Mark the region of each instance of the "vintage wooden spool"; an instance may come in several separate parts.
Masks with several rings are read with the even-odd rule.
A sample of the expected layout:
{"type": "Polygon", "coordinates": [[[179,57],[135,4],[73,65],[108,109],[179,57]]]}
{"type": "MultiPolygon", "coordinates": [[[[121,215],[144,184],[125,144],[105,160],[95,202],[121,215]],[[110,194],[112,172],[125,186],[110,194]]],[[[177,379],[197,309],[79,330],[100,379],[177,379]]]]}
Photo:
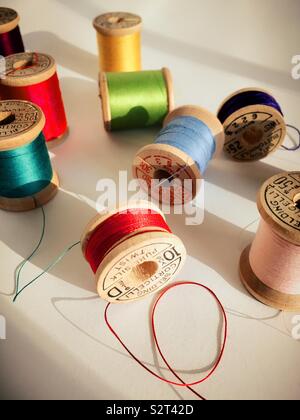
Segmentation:
{"type": "MultiPolygon", "coordinates": [[[[138,230],[124,238],[113,246],[106,255],[99,266],[95,276],[98,292],[101,298],[113,303],[124,303],[138,300],[158,291],[174,278],[184,264],[186,256],[186,251],[184,245],[178,237],[164,230],[159,231],[153,227],[153,229],[142,230],[138,230]]],[[[124,206],[120,206],[112,212],[98,215],[89,224],[83,233],[81,241],[83,254],[86,256],[86,250],[90,239],[99,226],[106,222],[110,218],[118,213],[134,209],[148,209],[153,210],[161,215],[164,220],[164,216],[157,207],[147,202],[139,202],[124,206]]]]}
{"type": "Polygon", "coordinates": [[[117,72],[140,71],[142,67],[141,64],[141,35],[142,19],[138,16],[132,13],[116,12],[112,12],[97,16],[94,20],[93,25],[97,32],[97,36],[99,55],[99,67],[100,71],[109,72],[117,72]]]}
{"type": "MultiPolygon", "coordinates": [[[[43,130],[45,123],[45,118],[41,109],[37,105],[24,101],[6,100],[8,101],[0,101],[0,152],[12,151],[34,142],[43,130]]],[[[49,185],[32,196],[17,198],[0,197],[0,208],[3,210],[19,212],[32,210],[36,208],[44,205],[52,199],[57,193],[59,185],[59,181],[57,173],[53,170],[53,177],[49,185]]]]}
{"type": "MultiPolygon", "coordinates": [[[[258,104],[256,105],[244,106],[232,114],[223,122],[225,133],[225,142],[224,149],[231,158],[237,161],[243,162],[260,160],[266,157],[272,152],[278,150],[283,143],[286,135],[286,125],[282,114],[271,106],[258,104]]],[[[241,93],[254,92],[262,92],[271,95],[267,91],[257,88],[249,88],[239,90],[226,98],[218,110],[218,116],[224,104],[237,95],[241,93]]]]}
{"type": "MultiPolygon", "coordinates": [[[[141,184],[152,197],[161,202],[167,202],[173,204],[183,204],[193,200],[198,193],[201,186],[201,181],[203,177],[196,163],[191,156],[177,148],[172,146],[161,144],[151,144],[138,151],[133,162],[133,176],[142,181],[141,184]],[[165,185],[163,187],[153,188],[153,181],[158,181],[170,178],[180,180],[178,187],[165,185]],[[187,188],[182,188],[186,180],[191,180],[191,186],[187,188]]],[[[212,133],[215,141],[216,147],[214,158],[222,151],[224,143],[224,133],[222,125],[214,114],[203,108],[196,106],[189,105],[178,108],[169,113],[164,122],[164,126],[168,125],[173,119],[182,116],[189,116],[194,117],[205,123],[212,133]]]]}
{"type": "Polygon", "coordinates": [[[21,88],[34,87],[50,81],[54,76],[56,80],[55,84],[56,92],[46,92],[47,97],[43,97],[40,91],[39,95],[35,94],[35,103],[41,107],[46,117],[45,134],[48,148],[54,147],[60,144],[66,140],[68,134],[68,130],[63,102],[60,90],[59,82],[55,75],[57,74],[57,67],[54,59],[50,55],[41,53],[25,52],[26,53],[15,54],[6,58],[6,76],[0,80],[0,97],[2,100],[13,99],[27,100],[32,101],[33,99],[31,94],[21,88]],[[53,125],[57,123],[56,119],[62,121],[63,128],[56,133],[53,125]],[[55,137],[50,139],[47,132],[55,132],[55,137]],[[54,113],[59,111],[63,114],[55,117],[54,113]],[[52,115],[48,117],[49,109],[52,115]],[[53,104],[50,103],[53,99],[53,104]]]}
{"type": "MultiPolygon", "coordinates": [[[[263,219],[274,232],[286,241],[300,247],[300,172],[292,172],[290,173],[282,173],[271,178],[261,188],[258,198],[258,208],[263,219]]],[[[290,294],[282,292],[282,290],[276,290],[265,283],[263,278],[258,278],[255,274],[251,266],[249,259],[251,246],[246,248],[241,257],[240,264],[240,273],[242,281],[250,293],[261,302],[278,309],[289,311],[295,311],[300,310],[300,294],[290,294]]],[[[300,281],[300,279],[295,279],[295,282],[300,281]]],[[[282,281],[284,284],[284,277],[282,281]]]]}

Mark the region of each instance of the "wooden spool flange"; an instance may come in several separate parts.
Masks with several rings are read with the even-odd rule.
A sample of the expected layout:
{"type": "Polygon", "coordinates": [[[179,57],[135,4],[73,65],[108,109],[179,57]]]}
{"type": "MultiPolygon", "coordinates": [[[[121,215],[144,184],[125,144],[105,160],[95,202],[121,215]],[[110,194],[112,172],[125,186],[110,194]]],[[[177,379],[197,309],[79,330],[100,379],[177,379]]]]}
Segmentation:
{"type": "MultiPolygon", "coordinates": [[[[56,73],[57,69],[55,61],[51,56],[46,54],[33,52],[25,52],[16,54],[6,57],[5,61],[6,63],[6,76],[2,79],[0,79],[0,95],[1,99],[21,99],[23,98],[14,97],[3,97],[3,92],[1,92],[1,85],[16,88],[36,85],[48,80],[56,73]]],[[[58,138],[47,142],[47,147],[50,148],[54,147],[64,142],[68,135],[68,130],[58,138]]]]}
{"type": "MultiPolygon", "coordinates": [[[[157,292],[173,279],[182,267],[186,258],[186,251],[184,246],[180,239],[174,235],[164,230],[157,232],[157,228],[152,231],[148,227],[146,231],[137,231],[133,235],[126,237],[112,249],[108,252],[98,269],[96,275],[96,279],[98,294],[105,300],[114,303],[125,303],[135,301],[143,298],[150,294],[157,292]]],[[[164,217],[158,208],[150,203],[146,202],[139,202],[124,206],[118,207],[115,211],[97,216],[87,227],[84,232],[81,239],[82,251],[85,257],[87,244],[90,238],[99,225],[103,223],[116,213],[132,209],[151,209],[160,214],[164,217]]]]}
{"type": "Polygon", "coordinates": [[[15,29],[18,25],[20,20],[20,18],[18,14],[15,10],[8,8],[4,7],[0,7],[0,34],[2,34],[10,32],[15,29]]]}
{"type": "MultiPolygon", "coordinates": [[[[109,91],[107,77],[105,72],[100,72],[99,78],[99,82],[100,96],[102,103],[102,117],[103,115],[104,126],[107,131],[111,131],[111,109],[110,104],[109,91]]],[[[163,68],[162,71],[165,80],[166,86],[167,95],[168,103],[168,112],[174,109],[174,93],[172,75],[168,68],[163,68]]]]}
{"type": "Polygon", "coordinates": [[[111,12],[96,17],[93,22],[93,25],[97,32],[105,36],[113,36],[117,37],[129,35],[136,33],[141,31],[142,24],[142,20],[140,16],[131,13],[121,12],[111,12]]]}
{"type": "MultiPolygon", "coordinates": [[[[273,177],[266,182],[261,189],[258,198],[258,208],[263,219],[280,237],[293,244],[300,247],[300,172],[293,172],[289,173],[282,173],[273,177]]],[[[250,293],[261,302],[277,309],[288,311],[295,311],[300,310],[300,295],[291,295],[273,289],[264,283],[263,279],[259,279],[254,273],[249,261],[249,257],[251,246],[246,248],[241,257],[240,264],[240,273],[242,281],[250,293]]]]}
{"type": "MultiPolygon", "coordinates": [[[[45,122],[45,118],[41,109],[36,105],[26,101],[8,100],[6,101],[0,101],[0,117],[1,121],[0,130],[0,153],[16,149],[31,143],[37,138],[44,128],[45,122]]],[[[0,197],[0,208],[4,210],[19,212],[32,210],[45,204],[51,200],[57,193],[59,185],[59,180],[57,175],[54,171],[51,183],[44,189],[33,196],[20,198],[14,198],[0,197]]]]}
{"type": "MultiPolygon", "coordinates": [[[[173,205],[178,204],[184,204],[193,200],[198,193],[203,175],[194,160],[188,155],[179,149],[172,146],[159,144],[152,144],[143,148],[137,153],[133,163],[133,176],[141,181],[141,185],[152,197],[161,202],[173,205]],[[158,184],[161,179],[168,179],[173,176],[175,182],[172,186],[167,182],[162,186],[155,188],[151,187],[153,180],[158,184]],[[185,180],[191,180],[191,186],[183,188],[185,180]],[[180,181],[177,188],[176,180],[180,181]]],[[[224,141],[224,133],[222,125],[215,115],[203,108],[189,105],[181,107],[174,110],[165,118],[164,127],[174,119],[181,116],[191,116],[197,118],[206,124],[211,131],[215,139],[216,145],[215,157],[223,149],[224,141]]]]}
{"type": "MultiPolygon", "coordinates": [[[[224,149],[231,158],[237,161],[243,162],[260,160],[266,157],[272,152],[276,151],[283,143],[286,135],[286,125],[283,116],[277,110],[270,106],[262,105],[250,105],[242,108],[235,112],[226,119],[223,124],[225,132],[225,142],[224,149]]],[[[246,88],[238,91],[226,98],[219,109],[218,114],[225,103],[235,96],[243,92],[258,91],[266,93],[270,95],[270,93],[258,88],[246,88]]]]}

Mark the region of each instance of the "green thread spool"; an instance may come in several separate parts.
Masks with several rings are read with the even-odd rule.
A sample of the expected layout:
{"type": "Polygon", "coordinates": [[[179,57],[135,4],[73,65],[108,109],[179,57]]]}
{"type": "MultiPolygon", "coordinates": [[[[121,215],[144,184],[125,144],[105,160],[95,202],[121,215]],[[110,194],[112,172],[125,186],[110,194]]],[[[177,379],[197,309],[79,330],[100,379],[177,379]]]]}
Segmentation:
{"type": "Polygon", "coordinates": [[[57,174],[53,171],[44,136],[42,132],[45,125],[45,117],[42,111],[38,106],[26,101],[8,100],[6,101],[0,101],[0,208],[9,211],[27,211],[42,206],[52,199],[56,194],[58,190],[59,182],[57,174]]]}
{"type": "Polygon", "coordinates": [[[102,101],[102,110],[105,129],[108,131],[114,131],[130,129],[145,128],[157,125],[162,125],[163,121],[166,116],[174,107],[174,103],[173,86],[171,74],[167,67],[161,70],[155,71],[150,71],[115,73],[100,73],[100,94],[102,101]]]}

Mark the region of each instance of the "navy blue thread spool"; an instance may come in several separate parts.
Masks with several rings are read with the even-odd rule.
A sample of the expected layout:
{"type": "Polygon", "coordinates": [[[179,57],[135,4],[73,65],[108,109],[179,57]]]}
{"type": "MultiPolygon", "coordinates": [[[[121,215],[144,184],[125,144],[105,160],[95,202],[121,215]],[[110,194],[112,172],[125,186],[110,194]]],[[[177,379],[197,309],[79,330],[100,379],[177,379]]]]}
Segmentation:
{"type": "Polygon", "coordinates": [[[286,134],[286,126],[281,108],[275,98],[266,91],[256,88],[248,88],[237,91],[224,100],[218,111],[218,117],[224,127],[225,135],[225,143],[224,148],[227,154],[233,159],[237,161],[255,161],[260,160],[266,157],[272,152],[276,151],[283,144],[286,134]]]}
{"type": "Polygon", "coordinates": [[[163,130],[158,134],[156,142],[139,150],[134,160],[133,167],[133,176],[141,181],[141,186],[152,198],[163,203],[174,205],[187,203],[194,199],[199,191],[206,166],[212,158],[222,151],[224,143],[224,135],[223,126],[215,115],[203,108],[196,106],[184,106],[174,110],[166,117],[163,130]],[[184,124],[185,119],[187,124],[184,124]]]}

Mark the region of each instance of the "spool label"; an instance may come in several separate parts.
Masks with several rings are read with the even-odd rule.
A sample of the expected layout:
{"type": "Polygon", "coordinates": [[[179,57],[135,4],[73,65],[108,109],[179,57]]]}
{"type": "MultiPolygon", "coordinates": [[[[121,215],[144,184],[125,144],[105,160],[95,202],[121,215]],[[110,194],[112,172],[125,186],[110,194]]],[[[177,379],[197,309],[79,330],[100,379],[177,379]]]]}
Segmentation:
{"type": "Polygon", "coordinates": [[[300,172],[290,173],[277,175],[270,180],[264,190],[265,209],[272,218],[277,220],[280,224],[288,227],[295,231],[300,232],[300,172]]]}
{"type": "Polygon", "coordinates": [[[18,15],[16,11],[12,9],[3,7],[0,7],[0,25],[3,25],[11,22],[16,19],[17,19],[18,15]]]}
{"type": "Polygon", "coordinates": [[[0,139],[3,139],[12,136],[18,135],[31,129],[41,118],[41,112],[35,105],[28,102],[12,101],[7,102],[3,101],[0,104],[0,113],[2,121],[0,127],[0,139]]]}
{"type": "Polygon", "coordinates": [[[142,180],[142,187],[147,186],[147,191],[155,200],[174,205],[187,203],[193,200],[195,188],[195,176],[188,165],[182,164],[173,160],[171,156],[165,156],[161,154],[156,154],[143,158],[137,158],[135,168],[136,178],[142,180]],[[156,171],[165,171],[166,173],[165,181],[157,179],[156,171]],[[167,175],[171,176],[174,175],[174,179],[167,181],[167,175]]]}
{"type": "Polygon", "coordinates": [[[284,139],[286,131],[284,122],[279,113],[277,114],[258,110],[246,112],[236,117],[237,113],[234,114],[227,119],[224,124],[226,137],[225,142],[225,150],[232,158],[241,161],[248,161],[259,160],[266,156],[281,145],[284,139]]]}
{"type": "Polygon", "coordinates": [[[6,58],[6,75],[10,78],[17,78],[26,77],[42,73],[52,67],[54,63],[53,59],[49,56],[39,53],[21,53],[16,55],[12,56],[6,58]]]}
{"type": "Polygon", "coordinates": [[[183,263],[183,257],[180,249],[173,243],[155,243],[140,248],[130,252],[118,261],[108,273],[105,277],[103,282],[101,291],[98,289],[100,295],[116,302],[126,302],[141,298],[160,289],[174,277],[183,263]],[[150,261],[156,265],[155,274],[141,282],[139,282],[131,275],[133,268],[150,261]]]}

